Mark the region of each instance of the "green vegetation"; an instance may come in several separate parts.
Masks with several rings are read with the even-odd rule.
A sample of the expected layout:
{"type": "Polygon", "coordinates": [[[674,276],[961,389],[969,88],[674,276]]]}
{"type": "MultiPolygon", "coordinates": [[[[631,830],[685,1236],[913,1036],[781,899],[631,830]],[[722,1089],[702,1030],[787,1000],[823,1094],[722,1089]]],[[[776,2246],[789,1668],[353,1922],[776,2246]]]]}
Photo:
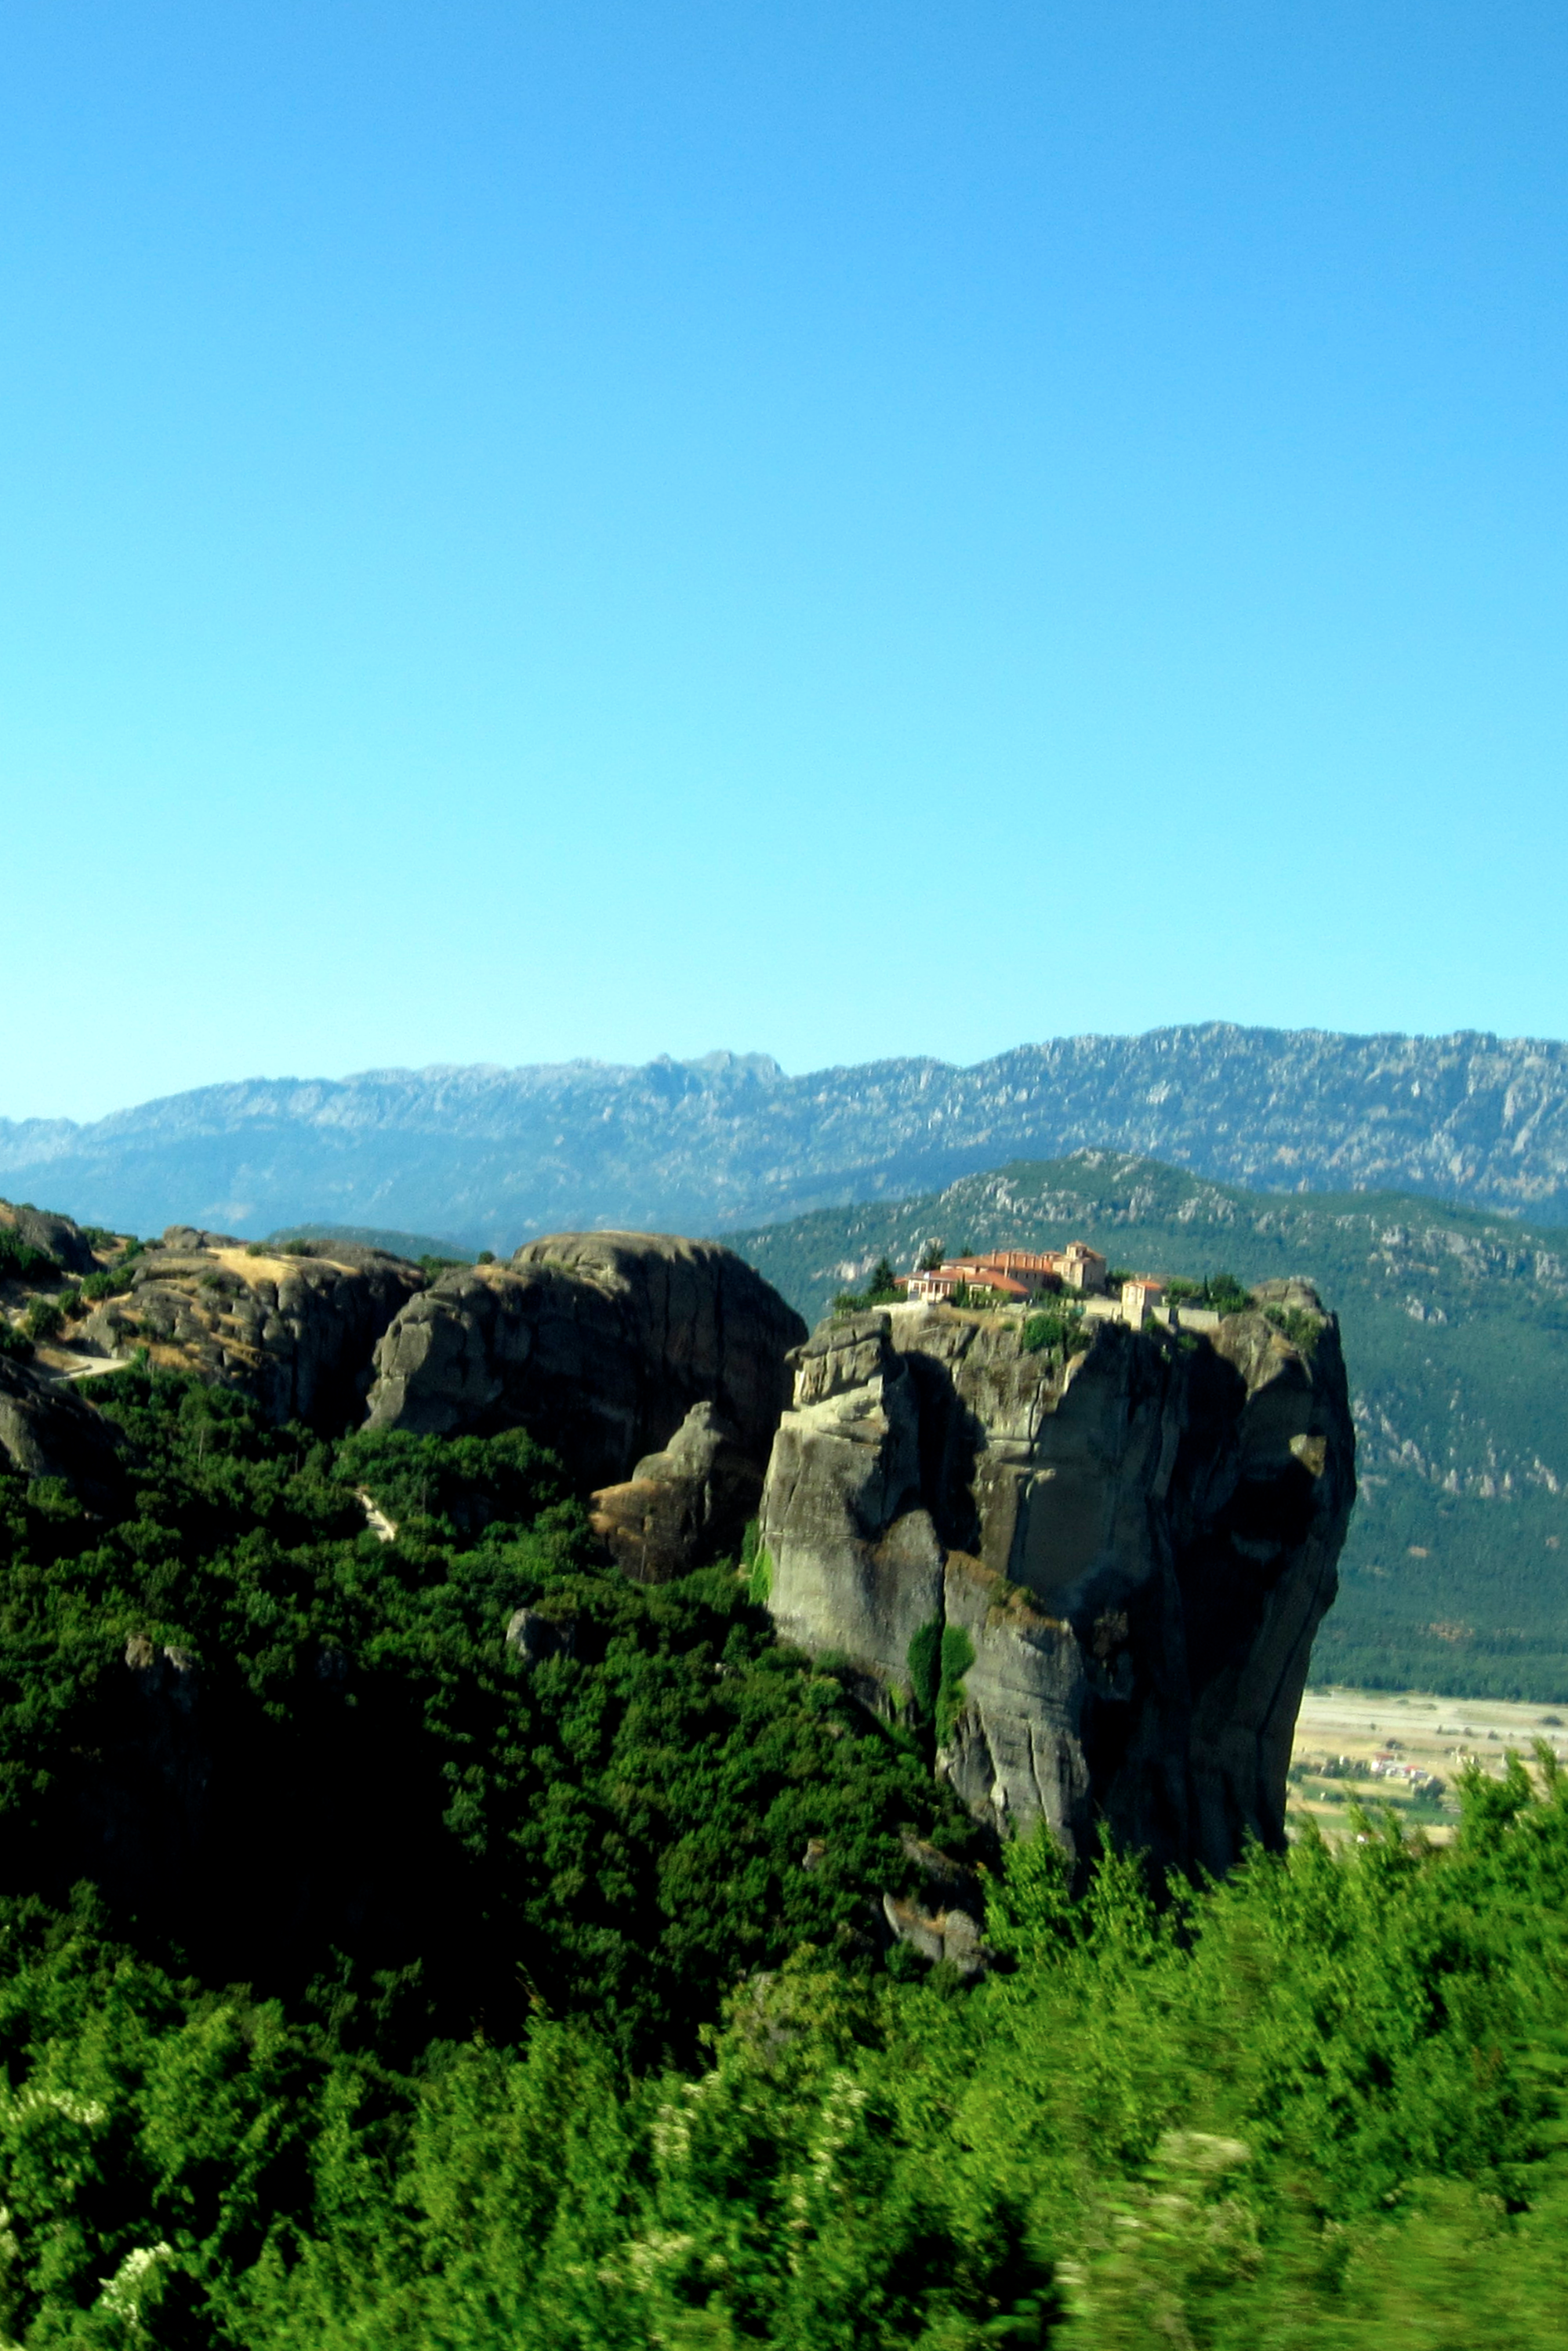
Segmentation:
{"type": "Polygon", "coordinates": [[[23,1330],[27,1339],[35,1343],[55,1338],[63,1329],[66,1317],[62,1305],[55,1299],[35,1296],[29,1302],[23,1319],[23,1330]]]}
{"type": "Polygon", "coordinates": [[[761,1542],[758,1520],[753,1520],[747,1523],[743,1535],[741,1561],[748,1598],[756,1608],[766,1608],[770,1603],[773,1579],[773,1565],[771,1556],[766,1545],[761,1542]]]}
{"type": "Polygon", "coordinates": [[[128,1251],[115,1266],[85,1277],[78,1286],[78,1297],[89,1305],[128,1293],[131,1287],[131,1271],[135,1258],[141,1253],[139,1247],[128,1251]]]}
{"type": "Polygon", "coordinates": [[[60,1279],[63,1271],[53,1258],[26,1241],[12,1228],[0,1225],[0,1280],[23,1280],[36,1282],[60,1279]]]}
{"type": "Polygon", "coordinates": [[[1205,1276],[1199,1288],[1198,1303],[1222,1314],[1244,1312],[1252,1303],[1249,1289],[1228,1271],[1222,1270],[1205,1276]]]}
{"type": "Polygon", "coordinates": [[[1470,1787],[1459,1845],[1437,1854],[1375,1825],[1337,1855],[1311,1837],[1284,1862],[1258,1855],[1231,1883],[1157,1911],[1133,1862],[1111,1855],[1076,1898],[1048,1845],[1017,1847],[994,1891],[988,1932],[1012,1969],[966,1992],[940,1969],[920,1981],[854,1971],[817,1945],[736,1988],[695,2066],[629,2072],[591,2025],[538,2012],[517,2037],[435,2043],[392,2063],[361,2009],[299,2007],[171,1975],[115,1935],[86,1890],[68,1905],[0,1904],[0,2043],[12,2085],[0,2116],[8,2205],[5,2325],[26,2344],[382,2346],[777,2346],[777,2351],[982,2351],[994,2345],[1118,2351],[1160,2340],[1237,2351],[1262,2343],[1325,2351],[1556,2346],[1568,2280],[1568,2157],[1561,2121],[1568,2027],[1568,1823],[1561,1788],[1535,1799],[1520,1771],[1503,1787],[1470,1787]]]}
{"type": "Polygon", "coordinates": [[[920,1716],[928,1720],[934,1719],[941,1686],[943,1624],[941,1618],[934,1618],[917,1629],[909,1645],[906,1656],[911,1697],[920,1716]]]}
{"type": "Polygon", "coordinates": [[[976,1655],[970,1635],[963,1626],[948,1625],[942,1632],[940,1649],[940,1677],[935,1702],[935,1729],[938,1747],[948,1744],[965,1703],[964,1677],[974,1663],[976,1655]]]}
{"type": "Polygon", "coordinates": [[[1021,1343],[1027,1353],[1061,1351],[1068,1355],[1086,1350],[1090,1341],[1082,1307],[1062,1303],[1027,1314],[1022,1326],[1021,1343]]]}
{"type": "Polygon", "coordinates": [[[1568,2265],[1568,1787],[1552,1761],[1462,1783],[1458,1836],[1440,1851],[1352,1806],[1348,1841],[1252,1856],[1225,1886],[1154,1886],[1134,1856],[1107,1851],[1080,1885],[1045,1838],[1013,1846],[988,1880],[992,1973],[973,1983],[885,1942],[880,1894],[920,1894],[910,1839],[973,1860],[977,1835],[926,1768],[930,1739],[949,1736],[974,1653],[962,1629],[933,1622],[910,1645],[911,1729],[873,1723],[830,1670],[778,1646],[754,1600],[768,1555],[750,1529],[739,1562],[647,1590],[597,1564],[553,1464],[521,1431],[489,1439],[272,1430],[236,1395],[132,1369],[96,1386],[121,1433],[131,1487],[119,1516],[90,1519],[58,1480],[0,1478],[0,2335],[29,2350],[454,2350],[1137,2351],[1153,2340],[1208,2351],[1464,2351],[1494,2339],[1530,2351],[1559,2342],[1568,2265]],[[367,1495],[397,1530],[382,1542],[366,1522],[367,1495]]]}
{"type": "Polygon", "coordinates": [[[1231,1273],[1222,1270],[1195,1279],[1179,1275],[1169,1276],[1166,1284],[1166,1299],[1171,1304],[1186,1304],[1224,1314],[1232,1314],[1247,1311],[1252,1302],[1250,1290],[1231,1273]]]}
{"type": "Polygon", "coordinates": [[[32,1355],[32,1343],[22,1330],[4,1318],[0,1318],[0,1358],[24,1362],[32,1355]]]}
{"type": "Polygon", "coordinates": [[[873,1267],[863,1292],[842,1291],[834,1296],[831,1311],[839,1316],[882,1306],[904,1302],[904,1292],[896,1286],[894,1265],[884,1253],[873,1267]]]}
{"type": "Polygon", "coordinates": [[[90,1248],[98,1253],[124,1249],[127,1255],[139,1251],[142,1244],[132,1238],[117,1234],[104,1228],[89,1225],[78,1225],[78,1228],[90,1248]]]}
{"type": "Polygon", "coordinates": [[[1318,1317],[1304,1310],[1267,1305],[1263,1310],[1268,1322],[1283,1335],[1291,1345],[1310,1359],[1323,1326],[1318,1317]]]}
{"type": "MultiPolygon", "coordinates": [[[[965,1820],[930,1782],[919,1747],[867,1722],[831,1677],[781,1652],[732,1567],[646,1591],[592,1563],[580,1508],[562,1498],[553,1466],[522,1435],[439,1440],[364,1432],[330,1447],[298,1430],[268,1431],[237,1396],[131,1371],[99,1383],[136,1463],[131,1513],[106,1530],[48,1482],[0,1479],[0,1539],[7,1556],[0,1640],[0,1884],[58,1895],[93,1867],[80,1823],[111,1802],[100,1782],[115,1741],[135,1743],[126,1644],[193,1659],[204,1746],[204,1843],[231,1857],[194,1887],[123,1887],[161,1964],[281,1996],[327,1998],[397,2013],[402,2034],[516,2032],[529,2011],[597,2016],[626,2056],[685,2050],[738,1968],[775,1965],[804,1937],[831,1946],[852,1928],[871,1887],[902,1876],[901,1828],[966,1840],[965,1820]],[[559,1651],[530,1665],[504,1637],[512,1613],[526,1606],[558,1628],[559,1651]],[[361,1491],[371,1492],[398,1530],[385,1544],[368,1529],[361,1491]],[[807,1877],[798,1857],[810,1835],[827,1839],[831,1859],[807,1877]]],[[[120,1832],[160,1850],[183,1835],[148,1796],[150,1825],[120,1832]]]]}
{"type": "Polygon", "coordinates": [[[916,1630],[906,1653],[910,1696],[917,1726],[929,1726],[937,1747],[945,1746],[950,1740],[964,1702],[963,1677],[976,1659],[971,1637],[962,1626],[948,1626],[936,1617],[916,1630]]]}
{"type": "Polygon", "coordinates": [[[1568,1247],[1561,1231],[1532,1232],[1513,1219],[1397,1195],[1253,1194],[1132,1155],[1090,1151],[1053,1163],[1018,1163],[909,1203],[875,1202],[727,1237],[810,1320],[828,1306],[836,1263],[882,1253],[906,1264],[932,1230],[965,1230],[978,1248],[1060,1246],[1071,1237],[1193,1285],[1186,1294],[1235,1311],[1250,1283],[1298,1274],[1314,1282],[1340,1322],[1357,1418],[1360,1494],[1341,1569],[1341,1595],[1319,1633],[1312,1672],[1321,1679],[1373,1687],[1430,1687],[1475,1696],[1568,1703],[1568,1247]]]}

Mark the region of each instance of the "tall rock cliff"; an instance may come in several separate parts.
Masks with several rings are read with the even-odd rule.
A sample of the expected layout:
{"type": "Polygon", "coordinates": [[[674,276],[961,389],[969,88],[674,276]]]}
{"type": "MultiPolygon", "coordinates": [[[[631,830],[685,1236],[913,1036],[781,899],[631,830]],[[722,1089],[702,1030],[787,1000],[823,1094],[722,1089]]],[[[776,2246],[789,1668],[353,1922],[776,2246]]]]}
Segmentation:
{"type": "Polygon", "coordinates": [[[1336,1591],[1335,1565],[1354,1494],[1354,1436],[1336,1322],[1305,1284],[1277,1282],[1202,1339],[1097,1325],[1084,1353],[1026,1352],[1017,1320],[928,1306],[827,1321],[795,1358],[795,1394],[774,1446],[761,1511],[774,1618],[782,1635],[858,1667],[873,1702],[935,1716],[941,1766],[975,1813],[1005,1834],[1025,1832],[1043,1817],[1069,1849],[1084,1852],[1098,1823],[1164,1860],[1222,1870],[1251,1836],[1280,1843],[1291,1734],[1316,1626],[1336,1591]]]}
{"type": "Polygon", "coordinates": [[[742,1453],[761,1468],[789,1392],[789,1351],[805,1337],[806,1325],[762,1278],[724,1247],[658,1234],[590,1233],[552,1236],[528,1243],[508,1262],[455,1270],[402,1309],[378,1348],[369,1423],[425,1434],[477,1433],[520,1426],[559,1455],[576,1483],[610,1488],[669,1445],[695,1406],[712,1405],[742,1453]]]}

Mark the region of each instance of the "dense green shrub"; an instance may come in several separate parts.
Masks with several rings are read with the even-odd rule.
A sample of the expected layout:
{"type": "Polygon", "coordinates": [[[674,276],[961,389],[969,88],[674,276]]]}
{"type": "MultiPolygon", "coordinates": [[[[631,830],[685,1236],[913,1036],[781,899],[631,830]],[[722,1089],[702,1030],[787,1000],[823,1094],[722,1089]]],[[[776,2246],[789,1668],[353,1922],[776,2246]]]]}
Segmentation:
{"type": "Polygon", "coordinates": [[[943,1623],[938,1617],[919,1627],[910,1641],[906,1656],[911,1695],[919,1715],[929,1720],[935,1718],[941,1686],[943,1623]]]}
{"type": "Polygon", "coordinates": [[[120,1842],[165,1852],[187,1832],[146,1775],[124,1660],[128,1643],[194,1661],[205,1827],[201,1876],[103,1885],[113,1917],[133,1904],[151,1951],[290,1999],[340,1964],[356,2001],[383,1980],[401,2035],[517,2029],[531,2008],[599,2017],[623,2053],[690,2048],[726,1986],[748,1967],[777,1964],[800,1939],[853,1939],[870,1896],[908,1875],[900,1834],[966,1835],[962,1817],[929,1780],[919,1747],[862,1717],[836,1681],[777,1646],[739,1570],[724,1566],[649,1591],[593,1562],[580,1505],[563,1497],[556,1467],[519,1431],[485,1441],[363,1433],[333,1448],[300,1430],[268,1430],[240,1398],[181,1379],[127,1372],[99,1383],[134,1463],[132,1512],[109,1530],[54,1499],[0,1479],[9,1571],[0,1606],[0,1883],[58,1898],[95,1866],[80,1823],[130,1799],[105,1783],[114,1740],[141,1793],[120,1842]],[[521,1607],[555,1627],[554,1653],[532,1659],[506,1637],[521,1607]],[[370,1531],[361,1491],[397,1526],[392,1543],[370,1531]],[[800,1856],[814,1837],[827,1857],[808,1875],[800,1856]]]}
{"type": "Polygon", "coordinates": [[[1568,2279],[1568,2158],[1562,2126],[1568,1970],[1568,1822],[1561,1787],[1533,1796],[1522,1776],[1469,1790],[1458,1845],[1435,1853],[1367,1820],[1362,1844],[1255,1857],[1228,1884],[1157,1908],[1134,1862],[1109,1855],[1077,1897],[1048,1844],[1019,1845],[994,1888],[988,1933],[1011,1969],[966,1993],[942,1973],[904,1982],[853,1973],[816,1948],[736,1992],[697,2068],[627,2075],[596,2031],[537,2014],[515,2045],[474,2039],[389,2068],[324,2004],[312,2013],[175,1979],[112,1938],[92,1898],[0,1906],[0,2050],[12,2086],[0,2112],[11,2247],[4,2324],[29,2344],[120,2342],[130,2300],[151,2345],[562,2346],[766,2345],[790,2351],[1060,2346],[1060,2351],[1139,2351],[1152,2340],[1244,2351],[1258,2344],[1332,2351],[1557,2346],[1568,2279]]]}
{"type": "Polygon", "coordinates": [[[26,1241],[12,1228],[0,1224],[0,1280],[41,1280],[59,1278],[62,1270],[51,1256],[26,1241]]]}
{"type": "Polygon", "coordinates": [[[1022,1327],[1021,1344],[1027,1353],[1062,1351],[1069,1354],[1083,1351],[1090,1344],[1082,1307],[1061,1302],[1026,1315],[1022,1327]]]}
{"type": "Polygon", "coordinates": [[[975,1661],[976,1654],[970,1635],[960,1625],[946,1625],[941,1635],[939,1679],[934,1708],[935,1729],[938,1746],[945,1746],[950,1740],[964,1704],[964,1677],[975,1661]]]}
{"type": "Polygon", "coordinates": [[[99,1253],[113,1249],[122,1249],[126,1256],[139,1253],[143,1245],[133,1237],[121,1237],[106,1228],[92,1225],[78,1226],[83,1238],[93,1250],[99,1253]]]}
{"type": "MultiPolygon", "coordinates": [[[[1568,2294],[1568,1791],[1552,1761],[1464,1783],[1456,1841],[1437,1850],[1350,1804],[1348,1842],[1253,1854],[1225,1885],[1156,1887],[1134,1856],[1108,1851],[1079,1887],[1048,1838],[1014,1844],[988,1882],[989,1978],[877,1959],[877,1892],[900,1889],[908,1834],[963,1847],[966,1827],[932,1782],[916,1743],[859,1715],[831,1672],[777,1648],[737,1569],[645,1591],[595,1565],[553,1464],[524,1437],[429,1441],[366,1432],[338,1446],[264,1425],[239,1397],[133,1370],[99,1384],[122,1435],[133,1499],[117,1521],[90,1520],[57,1481],[0,1475],[0,2332],[26,2346],[148,2345],[173,2351],[387,2351],[414,2344],[524,2351],[981,2351],[998,2345],[1112,2351],[1166,2342],[1200,2351],[1546,2351],[1568,2294]],[[205,1857],[182,1895],[177,1839],[178,1790],[200,1791],[205,1857]],[[519,1606],[544,1628],[530,1662],[506,1636],[519,1606]],[[363,1493],[398,1526],[387,1543],[366,1526],[363,1493]]],[[[908,1661],[928,1730],[960,1693],[968,1651],[934,1623],[908,1661]]]]}
{"type": "Polygon", "coordinates": [[[1305,1310],[1268,1305],[1264,1310],[1266,1319],[1300,1353],[1310,1360],[1323,1326],[1322,1318],[1305,1310]]]}
{"type": "Polygon", "coordinates": [[[35,1296],[28,1303],[23,1321],[23,1327],[27,1338],[35,1343],[53,1338],[62,1331],[66,1318],[63,1305],[57,1300],[35,1296]]]}

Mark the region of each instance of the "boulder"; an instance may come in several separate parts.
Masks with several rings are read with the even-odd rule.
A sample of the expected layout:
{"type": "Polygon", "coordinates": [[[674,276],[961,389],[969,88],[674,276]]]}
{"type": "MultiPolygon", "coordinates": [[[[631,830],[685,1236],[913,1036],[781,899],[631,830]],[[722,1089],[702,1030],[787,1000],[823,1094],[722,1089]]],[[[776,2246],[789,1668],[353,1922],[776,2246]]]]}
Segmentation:
{"type": "Polygon", "coordinates": [[[747,1523],[757,1512],[763,1483],[763,1468],[742,1446],[738,1431],[707,1402],[694,1405],[665,1448],[638,1460],[630,1480],[596,1491],[591,1498],[591,1525],[612,1556],[634,1581],[650,1583],[668,1581],[711,1559],[738,1553],[747,1523]]]}
{"type": "Polygon", "coordinates": [[[551,1614],[537,1607],[524,1606],[516,1610],[507,1622],[505,1640],[528,1669],[549,1658],[576,1653],[576,1625],[570,1614],[551,1614]]]}
{"type": "Polygon", "coordinates": [[[0,1464],[32,1479],[61,1479],[89,1510],[110,1513],[126,1499],[126,1485],[110,1427],[97,1411],[73,1393],[43,1377],[28,1366],[0,1356],[0,1464]]]}
{"type": "Polygon", "coordinates": [[[815,1653],[837,1652],[855,1668],[873,1704],[925,1713],[940,1736],[939,1766],[977,1817],[1004,1835],[1044,1821],[1072,1853],[1088,1853],[1098,1825],[1173,1864],[1227,1868],[1250,1836],[1281,1844],[1291,1739],[1315,1628],[1336,1591],[1336,1563],[1354,1493],[1354,1436],[1336,1322],[1306,1283],[1279,1299],[1306,1322],[1296,1345],[1259,1310],[1227,1318],[1203,1341],[1096,1324],[1083,1353],[1026,1353],[1018,1319],[918,1305],[825,1322],[794,1358],[795,1393],[774,1445],[760,1515],[773,1612],[780,1635],[815,1653]]]}
{"type": "Polygon", "coordinates": [[[914,1869],[915,1886],[905,1894],[884,1893],[882,1898],[883,1917],[892,1937],[933,1963],[945,1962],[964,1977],[979,1976],[993,1963],[995,1956],[984,1944],[982,1931],[985,1911],[984,1887],[977,1872],[927,1843],[906,1835],[903,1840],[904,1855],[914,1869]]]}
{"type": "Polygon", "coordinates": [[[716,1244],[656,1235],[592,1233],[553,1236],[521,1247],[508,1262],[453,1270],[402,1309],[378,1346],[369,1425],[436,1434],[489,1433],[519,1425],[558,1455],[580,1489],[606,1489],[629,1481],[638,1462],[668,1447],[694,1405],[708,1403],[734,1432],[735,1447],[760,1468],[791,1389],[787,1353],[806,1336],[804,1323],[764,1280],[734,1253],[716,1244]]]}

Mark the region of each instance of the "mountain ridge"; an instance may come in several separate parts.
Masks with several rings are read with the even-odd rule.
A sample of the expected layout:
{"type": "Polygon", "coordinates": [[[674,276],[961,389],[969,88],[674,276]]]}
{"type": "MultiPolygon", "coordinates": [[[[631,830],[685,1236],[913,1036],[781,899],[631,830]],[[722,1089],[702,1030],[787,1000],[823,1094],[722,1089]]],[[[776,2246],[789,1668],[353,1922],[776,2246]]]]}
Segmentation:
{"type": "Polygon", "coordinates": [[[600,1227],[721,1231],[873,1198],[902,1199],[1009,1160],[1100,1147],[1158,1157],[1203,1176],[1283,1193],[1386,1189],[1420,1193],[1552,1223],[1568,1221],[1568,1043],[1463,1031],[1443,1038],[1256,1029],[1210,1021],[1118,1037],[1084,1036],[1021,1046],[966,1069],[916,1056],[789,1075],[768,1055],[724,1053],[645,1063],[448,1064],[330,1079],[237,1080],[126,1108],[96,1122],[0,1120],[0,1177],[9,1193],[47,1195],[86,1220],[150,1230],[177,1221],[258,1233],[290,1223],[326,1221],[441,1232],[465,1245],[508,1249],[530,1231],[600,1227]]]}

